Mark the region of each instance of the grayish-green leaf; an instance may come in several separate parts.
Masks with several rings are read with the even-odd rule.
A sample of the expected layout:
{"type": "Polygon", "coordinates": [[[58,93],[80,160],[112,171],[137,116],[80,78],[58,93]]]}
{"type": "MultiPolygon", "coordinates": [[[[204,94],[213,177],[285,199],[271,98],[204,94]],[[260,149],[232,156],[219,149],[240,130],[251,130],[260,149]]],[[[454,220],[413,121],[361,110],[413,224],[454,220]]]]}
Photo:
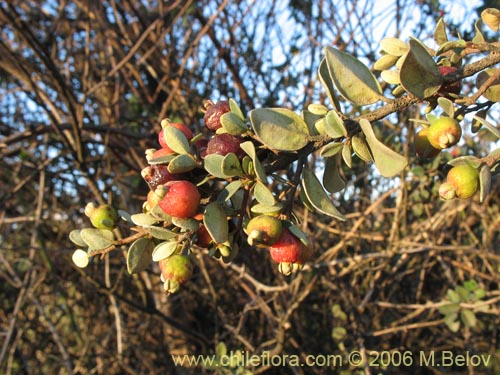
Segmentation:
{"type": "Polygon", "coordinates": [[[323,176],[323,184],[325,189],[330,193],[334,193],[338,192],[342,190],[346,187],[346,183],[339,171],[341,159],[341,154],[337,154],[336,156],[325,159],[325,168],[323,176]]]}
{"type": "Polygon", "coordinates": [[[89,248],[90,251],[103,249],[113,245],[114,241],[114,236],[112,231],[104,229],[85,228],[80,231],[80,236],[81,238],[89,248]]]}
{"type": "Polygon", "coordinates": [[[343,143],[339,142],[332,142],[322,147],[320,151],[320,156],[324,157],[326,158],[331,157],[337,154],[341,151],[343,147],[343,143]]]}
{"type": "Polygon", "coordinates": [[[285,108],[261,108],[250,111],[250,120],[254,131],[261,141],[267,146],[272,149],[284,151],[296,151],[304,147],[309,142],[309,128],[303,119],[292,111],[285,108]]]}
{"type": "Polygon", "coordinates": [[[372,126],[369,121],[365,119],[360,119],[359,124],[366,139],[376,167],[382,176],[387,177],[391,177],[401,172],[406,167],[408,163],[405,157],[397,153],[385,145],[377,139],[372,128],[372,126]]]}
{"type": "Polygon", "coordinates": [[[240,162],[236,154],[232,153],[228,153],[228,154],[224,156],[224,158],[222,162],[222,173],[226,176],[228,177],[241,176],[243,173],[240,162]]]}
{"type": "Polygon", "coordinates": [[[80,230],[78,229],[74,229],[76,230],[72,230],[69,234],[69,238],[72,242],[78,246],[82,247],[86,247],[87,245],[85,241],[83,241],[80,235],[80,230]]]}
{"type": "Polygon", "coordinates": [[[446,28],[446,26],[442,18],[440,18],[436,25],[436,27],[434,33],[434,39],[438,45],[441,45],[447,42],[448,40],[446,28]]]}
{"type": "Polygon", "coordinates": [[[162,240],[169,240],[175,238],[178,234],[166,228],[157,226],[144,226],[143,229],[145,229],[149,234],[155,238],[162,240]]]}
{"type": "Polygon", "coordinates": [[[436,63],[427,50],[420,42],[415,39],[410,39],[410,49],[405,56],[400,72],[400,77],[401,83],[405,90],[419,98],[426,98],[431,96],[437,92],[443,83],[443,78],[436,63]]]}
{"type": "Polygon", "coordinates": [[[334,84],[332,80],[326,60],[326,58],[323,58],[320,63],[318,70],[318,74],[321,82],[326,90],[327,95],[331,103],[337,111],[341,110],[337,96],[334,84]]]}
{"type": "Polygon", "coordinates": [[[398,57],[403,55],[407,52],[409,48],[407,44],[401,40],[397,38],[392,37],[388,37],[381,40],[380,43],[382,50],[386,52],[391,55],[398,57]]]}
{"type": "Polygon", "coordinates": [[[395,65],[399,58],[400,57],[389,54],[383,54],[374,64],[373,69],[381,71],[389,69],[393,66],[395,65]]]}
{"type": "Polygon", "coordinates": [[[226,242],[228,239],[228,222],[225,211],[218,202],[211,202],[206,206],[203,218],[204,225],[212,238],[216,244],[220,244],[226,242]]]}
{"type": "Polygon", "coordinates": [[[341,155],[346,165],[350,168],[352,168],[352,147],[350,143],[344,143],[343,146],[341,155]]]}
{"type": "Polygon", "coordinates": [[[248,130],[246,125],[244,121],[241,117],[236,114],[232,112],[227,112],[222,115],[220,119],[223,129],[228,133],[236,136],[240,135],[244,133],[248,130]]]}
{"type": "Polygon", "coordinates": [[[230,183],[223,188],[219,194],[217,199],[221,202],[226,201],[232,197],[242,186],[242,182],[239,180],[235,180],[230,183]]]}
{"type": "Polygon", "coordinates": [[[185,173],[190,171],[194,169],[197,165],[197,164],[193,157],[189,154],[181,154],[173,158],[168,165],[167,169],[168,169],[169,173],[176,174],[185,173]]]}
{"type": "Polygon", "coordinates": [[[242,120],[244,121],[245,120],[245,116],[242,111],[238,104],[234,99],[230,98],[229,101],[230,111],[236,115],[242,120]]]}
{"type": "Polygon", "coordinates": [[[489,166],[485,165],[481,168],[479,175],[480,193],[480,202],[484,202],[486,198],[490,191],[491,185],[491,171],[489,166]]]}
{"type": "Polygon", "coordinates": [[[141,226],[150,226],[155,224],[159,221],[154,217],[149,214],[143,213],[137,213],[139,214],[135,214],[131,215],[131,219],[134,224],[141,226]]]}
{"type": "Polygon", "coordinates": [[[450,99],[443,97],[439,97],[437,101],[438,101],[438,103],[443,110],[450,118],[453,118],[455,113],[455,109],[453,103],[450,99]]]}
{"type": "Polygon", "coordinates": [[[253,213],[262,214],[276,214],[280,212],[283,208],[283,204],[278,202],[278,203],[271,205],[267,205],[259,203],[254,205],[250,208],[253,213]]]}
{"type": "Polygon", "coordinates": [[[325,122],[324,127],[327,135],[333,138],[339,138],[347,136],[347,130],[342,119],[335,110],[330,110],[325,117],[325,122]]]}
{"type": "Polygon", "coordinates": [[[336,218],[344,222],[345,217],[341,214],[331,201],[320,182],[316,176],[311,169],[306,167],[303,171],[302,185],[305,193],[308,199],[314,208],[318,211],[329,216],[336,218]]]}
{"type": "Polygon", "coordinates": [[[177,241],[166,241],[159,244],[153,249],[152,254],[152,260],[156,262],[169,257],[174,254],[177,249],[178,245],[177,241]]]}
{"type": "Polygon", "coordinates": [[[486,129],[487,129],[498,138],[500,139],[500,130],[495,126],[489,122],[487,120],[477,116],[474,116],[474,119],[478,121],[483,125],[484,125],[486,129]]]}
{"type": "Polygon", "coordinates": [[[152,260],[152,254],[154,247],[154,243],[150,239],[146,238],[139,238],[131,244],[128,250],[127,255],[127,269],[130,274],[139,273],[146,269],[152,260]]]}
{"type": "Polygon", "coordinates": [[[186,137],[182,131],[173,126],[166,126],[163,130],[164,138],[167,145],[170,149],[179,154],[185,154],[189,153],[190,147],[189,142],[186,137]]]}
{"type": "Polygon", "coordinates": [[[351,143],[354,153],[361,159],[366,162],[370,162],[373,161],[368,145],[364,137],[359,134],[355,134],[351,139],[351,143]]]}
{"type": "Polygon", "coordinates": [[[265,184],[260,181],[256,181],[253,192],[255,199],[260,203],[266,205],[271,206],[275,204],[275,199],[272,193],[267,187],[265,184]]]}
{"type": "Polygon", "coordinates": [[[336,87],[344,98],[357,105],[366,105],[375,103],[383,98],[382,91],[379,83],[367,67],[361,62],[353,56],[332,47],[328,46],[325,49],[325,56],[330,75],[336,87]]]}
{"type": "Polygon", "coordinates": [[[477,319],[473,311],[472,311],[468,309],[462,309],[460,313],[462,322],[463,322],[466,327],[475,328],[475,327],[477,323],[477,319]]]}
{"type": "Polygon", "coordinates": [[[204,167],[207,172],[215,177],[224,179],[227,177],[223,172],[222,168],[224,157],[223,155],[215,154],[210,154],[205,157],[204,162],[204,167]]]}

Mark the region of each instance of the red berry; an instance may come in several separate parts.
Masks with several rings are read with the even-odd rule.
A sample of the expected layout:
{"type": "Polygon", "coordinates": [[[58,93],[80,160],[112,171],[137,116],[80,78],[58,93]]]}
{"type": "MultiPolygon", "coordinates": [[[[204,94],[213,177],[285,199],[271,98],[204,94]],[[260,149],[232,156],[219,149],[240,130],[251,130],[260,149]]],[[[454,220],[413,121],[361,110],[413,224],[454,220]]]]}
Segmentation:
{"type": "Polygon", "coordinates": [[[281,233],[279,238],[269,249],[272,260],[277,263],[296,263],[300,259],[302,247],[302,244],[299,239],[292,234],[288,229],[284,228],[281,233]]]}
{"type": "Polygon", "coordinates": [[[240,148],[241,139],[227,133],[226,133],[216,135],[208,142],[206,152],[207,155],[213,154],[217,154],[225,156],[229,153],[235,153],[239,157],[244,157],[244,151],[240,148]]]}
{"type": "Polygon", "coordinates": [[[141,175],[148,184],[151,190],[155,190],[159,185],[163,185],[170,181],[179,180],[180,176],[177,174],[171,174],[168,170],[167,166],[163,165],[153,165],[145,167],[141,172],[141,175]]]}
{"type": "Polygon", "coordinates": [[[172,181],[168,182],[164,185],[165,194],[159,202],[159,207],[166,213],[171,216],[179,218],[188,218],[193,217],[197,213],[200,202],[200,194],[196,186],[192,182],[180,180],[181,181],[172,181]]]}
{"type": "Polygon", "coordinates": [[[203,248],[208,248],[210,244],[213,240],[208,231],[204,225],[201,225],[198,230],[197,232],[196,245],[197,245],[203,248]]]}
{"type": "Polygon", "coordinates": [[[215,132],[218,129],[222,127],[222,125],[220,121],[220,117],[225,113],[230,112],[230,107],[228,101],[220,101],[214,104],[213,102],[209,101],[205,104],[206,111],[204,117],[205,126],[210,130],[215,132]]]}

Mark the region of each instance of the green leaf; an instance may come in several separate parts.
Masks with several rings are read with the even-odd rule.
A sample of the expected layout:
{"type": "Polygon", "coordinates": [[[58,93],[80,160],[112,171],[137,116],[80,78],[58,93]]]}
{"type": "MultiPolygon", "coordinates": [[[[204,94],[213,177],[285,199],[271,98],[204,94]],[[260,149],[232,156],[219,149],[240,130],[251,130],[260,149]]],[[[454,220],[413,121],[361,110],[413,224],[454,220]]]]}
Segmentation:
{"type": "Polygon", "coordinates": [[[245,119],[245,117],[241,109],[238,104],[234,99],[230,98],[229,101],[230,111],[236,115],[242,120],[244,121],[245,119]]]}
{"type": "Polygon", "coordinates": [[[457,319],[457,314],[448,314],[447,316],[446,314],[444,321],[445,323],[452,332],[458,332],[458,331],[460,327],[460,323],[457,319]]]}
{"type": "Polygon", "coordinates": [[[475,34],[472,40],[472,44],[473,43],[479,44],[486,43],[486,41],[484,37],[480,28],[481,22],[480,20],[476,20],[476,21],[474,24],[475,34]]]}
{"type": "Polygon", "coordinates": [[[219,202],[223,202],[228,200],[229,199],[241,188],[243,184],[240,180],[235,180],[230,183],[223,188],[219,194],[217,198],[219,202]]]}
{"type": "Polygon", "coordinates": [[[473,328],[475,327],[477,323],[477,319],[473,311],[472,311],[468,309],[462,309],[460,313],[461,319],[465,326],[468,327],[473,328]]]}
{"type": "Polygon", "coordinates": [[[284,227],[287,229],[297,238],[306,246],[310,246],[309,237],[295,224],[292,221],[288,220],[283,220],[282,222],[284,227]]]}
{"type": "Polygon", "coordinates": [[[226,179],[227,177],[223,172],[222,167],[224,159],[224,155],[214,154],[210,154],[205,157],[204,162],[204,169],[210,174],[215,177],[223,179],[226,179]]]}
{"type": "Polygon", "coordinates": [[[159,244],[153,249],[152,254],[152,260],[156,262],[169,257],[174,254],[177,249],[178,245],[178,241],[166,241],[159,244]]]}
{"type": "Polygon", "coordinates": [[[500,130],[492,124],[485,119],[482,118],[477,116],[474,116],[474,119],[478,121],[487,129],[498,138],[500,139],[500,130]]]}
{"type": "Polygon", "coordinates": [[[243,134],[248,130],[246,125],[244,121],[241,117],[236,114],[232,112],[228,112],[223,114],[220,118],[221,124],[223,129],[228,133],[237,136],[243,134]]]}
{"type": "Polygon", "coordinates": [[[91,251],[103,249],[113,245],[114,241],[114,236],[112,231],[104,229],[86,228],[80,230],[80,234],[82,241],[84,241],[91,251]]]}
{"type": "Polygon", "coordinates": [[[409,49],[407,44],[401,40],[397,38],[393,37],[389,37],[381,40],[380,43],[382,50],[393,56],[398,57],[399,57],[405,54],[408,50],[409,49]]]}
{"type": "Polygon", "coordinates": [[[360,119],[359,124],[365,136],[376,167],[382,176],[387,177],[391,177],[399,173],[407,166],[407,162],[406,158],[392,150],[378,140],[375,135],[369,121],[365,119],[360,119]]]}
{"type": "Polygon", "coordinates": [[[468,165],[474,168],[479,168],[482,162],[478,157],[471,155],[466,155],[468,156],[463,156],[450,160],[447,164],[451,166],[468,165]]]}
{"type": "Polygon", "coordinates": [[[169,173],[176,174],[185,173],[190,171],[194,169],[197,165],[196,161],[191,155],[187,154],[180,154],[171,160],[167,168],[169,173]]]}
{"type": "Polygon", "coordinates": [[[441,45],[447,42],[448,40],[446,29],[446,25],[441,17],[437,23],[434,33],[434,39],[438,45],[441,45]]]}
{"type": "Polygon", "coordinates": [[[262,165],[257,157],[255,148],[254,144],[250,141],[248,141],[241,144],[240,143],[240,148],[242,148],[252,160],[253,168],[255,174],[260,181],[264,182],[267,178],[265,174],[264,167],[263,169],[262,165]]]}
{"type": "Polygon", "coordinates": [[[268,214],[268,215],[272,214],[276,214],[280,212],[283,208],[283,204],[278,202],[278,203],[271,205],[267,205],[259,203],[252,206],[251,208],[251,212],[259,214],[268,214]]]}
{"type": "Polygon", "coordinates": [[[312,171],[312,170],[306,167],[303,171],[303,175],[302,184],[304,191],[308,199],[314,208],[318,211],[329,216],[336,218],[342,221],[345,221],[345,217],[341,214],[333,204],[316,176],[312,171]]]}
{"type": "Polygon", "coordinates": [[[366,162],[373,162],[372,157],[367,143],[364,137],[359,134],[355,134],[351,139],[351,143],[354,153],[361,159],[366,162]]]}
{"type": "Polygon", "coordinates": [[[186,231],[194,231],[198,229],[199,227],[199,222],[194,219],[190,218],[180,218],[172,217],[172,223],[177,227],[182,229],[186,231]]]}
{"type": "Polygon", "coordinates": [[[130,274],[139,273],[146,269],[152,260],[152,254],[154,247],[154,243],[150,239],[144,238],[139,238],[131,244],[128,250],[127,255],[127,269],[130,274]]]}
{"type": "Polygon", "coordinates": [[[439,97],[437,101],[440,106],[446,114],[448,117],[453,118],[455,113],[455,109],[453,103],[450,99],[443,97],[439,97]]]}
{"type": "Polygon", "coordinates": [[[346,187],[346,182],[342,177],[339,170],[340,166],[341,159],[341,155],[337,153],[337,156],[325,159],[325,168],[323,176],[323,184],[326,190],[330,193],[334,193],[338,192],[342,190],[346,187]]]}
{"type": "Polygon", "coordinates": [[[319,79],[323,85],[326,90],[326,93],[331,103],[337,111],[340,111],[340,107],[339,102],[336,95],[335,87],[330,74],[326,60],[326,58],[323,58],[320,63],[318,70],[319,79]]]}
{"type": "Polygon", "coordinates": [[[86,242],[82,240],[79,229],[74,229],[76,230],[72,230],[69,234],[69,238],[72,242],[78,246],[82,247],[86,247],[87,246],[86,242]]]}
{"type": "Polygon", "coordinates": [[[350,143],[344,143],[343,146],[341,155],[346,165],[350,168],[352,168],[352,147],[350,143]]]}
{"type": "Polygon", "coordinates": [[[326,145],[321,148],[320,152],[320,156],[324,157],[326,158],[331,157],[337,154],[341,151],[343,147],[343,143],[339,142],[334,142],[326,145]]]}
{"type": "Polygon", "coordinates": [[[156,224],[159,220],[149,214],[143,213],[137,213],[139,214],[135,214],[131,215],[131,220],[135,225],[142,226],[150,226],[156,224]]]}
{"type": "Polygon", "coordinates": [[[266,146],[272,149],[284,151],[296,151],[306,146],[309,140],[309,130],[307,125],[301,117],[290,110],[283,108],[261,108],[250,111],[250,120],[255,133],[266,146]]]}
{"type": "Polygon", "coordinates": [[[240,162],[236,154],[232,153],[228,153],[228,154],[224,156],[224,158],[222,162],[222,173],[226,176],[228,177],[241,176],[243,173],[240,162]]]}
{"type": "Polygon", "coordinates": [[[256,181],[253,192],[255,199],[260,203],[269,206],[273,206],[275,203],[275,199],[271,191],[269,190],[265,184],[260,181],[256,181]]]}
{"type": "Polygon", "coordinates": [[[333,82],[341,94],[349,101],[357,105],[365,105],[372,104],[384,98],[379,83],[367,67],[354,57],[346,53],[332,47],[327,46],[325,49],[325,56],[329,72],[333,82]]]}
{"type": "Polygon", "coordinates": [[[426,98],[431,96],[437,92],[443,83],[443,79],[441,74],[437,65],[424,46],[420,42],[415,39],[410,39],[410,49],[405,56],[400,71],[400,77],[401,83],[405,90],[419,98],[426,98]]]}
{"type": "Polygon", "coordinates": [[[444,42],[436,52],[436,56],[439,56],[451,50],[455,50],[456,53],[458,53],[466,47],[466,41],[464,40],[454,40],[452,41],[444,42]]]}
{"type": "Polygon", "coordinates": [[[457,293],[457,292],[451,289],[449,289],[446,295],[448,300],[453,303],[457,303],[457,304],[461,302],[460,296],[457,293]]]}
{"type": "Polygon", "coordinates": [[[218,202],[212,202],[207,205],[205,209],[203,218],[203,222],[207,230],[212,238],[216,244],[220,244],[226,242],[228,239],[228,222],[225,211],[218,202]]]}
{"type": "Polygon", "coordinates": [[[325,122],[324,127],[327,135],[333,138],[337,138],[346,137],[348,133],[343,121],[336,111],[330,110],[325,117],[325,122]]]}
{"type": "Polygon", "coordinates": [[[439,307],[438,309],[440,313],[444,315],[448,315],[453,313],[455,314],[459,312],[460,311],[460,307],[459,303],[450,303],[439,307]]]}
{"type": "Polygon", "coordinates": [[[144,226],[143,228],[152,236],[155,238],[162,240],[169,240],[174,238],[178,235],[177,233],[165,228],[157,226],[144,226]]]}
{"type": "Polygon", "coordinates": [[[484,202],[486,199],[488,194],[489,194],[491,187],[491,172],[490,168],[486,165],[484,165],[481,169],[479,174],[480,194],[480,202],[484,202]]]}
{"type": "Polygon", "coordinates": [[[88,266],[89,262],[89,257],[86,251],[85,251],[81,249],[78,249],[73,252],[72,256],[72,260],[75,265],[80,268],[84,268],[88,266]]]}
{"type": "Polygon", "coordinates": [[[399,58],[400,57],[389,54],[383,54],[374,64],[373,69],[376,70],[383,71],[389,69],[393,66],[395,65],[399,58]]]}
{"type": "Polygon", "coordinates": [[[179,154],[188,154],[190,149],[189,142],[184,134],[180,130],[173,126],[166,126],[164,129],[164,137],[168,147],[175,152],[179,154]]]}

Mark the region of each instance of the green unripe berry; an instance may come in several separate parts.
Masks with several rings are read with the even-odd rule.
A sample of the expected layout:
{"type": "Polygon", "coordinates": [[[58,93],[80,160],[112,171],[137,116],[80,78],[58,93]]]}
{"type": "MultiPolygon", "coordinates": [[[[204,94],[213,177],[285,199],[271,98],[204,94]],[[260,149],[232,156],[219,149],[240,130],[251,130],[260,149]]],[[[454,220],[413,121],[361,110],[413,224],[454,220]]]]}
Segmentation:
{"type": "Polygon", "coordinates": [[[261,215],[255,217],[250,220],[246,228],[248,236],[247,241],[251,246],[264,247],[268,247],[276,242],[279,238],[282,232],[283,227],[281,220],[275,217],[266,215],[261,215]]]}
{"type": "Polygon", "coordinates": [[[453,146],[458,143],[462,135],[462,130],[458,121],[452,118],[448,117],[441,117],[431,123],[430,127],[428,128],[427,137],[432,147],[439,149],[445,149],[453,146]]]}
{"type": "Polygon", "coordinates": [[[106,229],[110,230],[116,227],[119,217],[117,212],[114,208],[109,205],[100,205],[96,207],[93,203],[88,203],[85,208],[85,213],[89,218],[93,226],[98,229],[106,229]]]}
{"type": "Polygon", "coordinates": [[[479,173],[477,169],[467,164],[464,164],[453,167],[448,173],[447,178],[447,183],[451,185],[455,192],[457,198],[463,199],[467,199],[473,196],[477,192],[479,184],[479,173]]]}

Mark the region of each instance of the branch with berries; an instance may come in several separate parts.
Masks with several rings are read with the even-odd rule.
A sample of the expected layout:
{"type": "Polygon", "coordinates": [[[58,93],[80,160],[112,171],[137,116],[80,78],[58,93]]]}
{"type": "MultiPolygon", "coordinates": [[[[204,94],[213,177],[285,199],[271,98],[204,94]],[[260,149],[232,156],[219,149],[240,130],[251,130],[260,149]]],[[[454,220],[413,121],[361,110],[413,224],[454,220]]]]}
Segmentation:
{"type": "MultiPolygon", "coordinates": [[[[244,115],[236,100],[208,101],[204,109],[204,132],[196,134],[185,124],[162,120],[158,138],[159,148],[144,151],[148,166],[140,173],[150,188],[141,212],[133,214],[105,205],[87,204],[85,211],[93,227],[73,230],[69,238],[80,248],[73,253],[73,262],[80,267],[86,267],[96,255],[104,256],[116,248],[127,246],[127,268],[130,274],[140,272],[158,261],[165,292],[174,293],[193,275],[197,252],[203,251],[225,263],[233,262],[240,250],[268,251],[279,272],[287,276],[297,272],[313,255],[311,241],[301,229],[295,211],[297,205],[340,221],[346,220],[332,200],[332,195],[347,187],[342,171],[353,167],[353,158],[375,166],[380,175],[388,178],[400,175],[410,162],[377,136],[376,121],[417,103],[428,103],[426,119],[418,121],[422,128],[414,135],[415,160],[423,161],[435,158],[444,150],[458,144],[463,136],[463,115],[476,111],[474,129],[485,128],[500,139],[498,128],[487,120],[487,113],[500,98],[500,74],[492,66],[500,62],[500,56],[495,44],[488,44],[478,30],[472,41],[449,40],[441,22],[436,29],[435,40],[440,46],[435,52],[415,38],[407,43],[395,38],[381,40],[383,54],[373,67],[391,89],[392,97],[385,97],[379,81],[368,67],[351,55],[327,46],[318,74],[332,107],[319,103],[311,104],[299,114],[287,108],[257,108],[244,115]],[[468,98],[461,96],[461,79],[478,74],[477,92],[468,98]],[[116,240],[112,230],[121,222],[129,224],[136,233],[124,239],[116,240]],[[309,165],[309,158],[314,152],[325,161],[321,180],[309,165]],[[474,53],[490,52],[488,57],[462,67],[463,60],[474,53]],[[344,114],[358,108],[358,115],[351,118],[344,114]],[[367,114],[366,105],[382,104],[367,114]],[[489,105],[477,105],[476,100],[485,97],[489,105]]],[[[492,177],[499,172],[500,151],[496,150],[483,157],[467,156],[450,160],[450,172],[438,191],[442,199],[471,199],[478,191],[482,202],[489,192],[492,177]]]]}

